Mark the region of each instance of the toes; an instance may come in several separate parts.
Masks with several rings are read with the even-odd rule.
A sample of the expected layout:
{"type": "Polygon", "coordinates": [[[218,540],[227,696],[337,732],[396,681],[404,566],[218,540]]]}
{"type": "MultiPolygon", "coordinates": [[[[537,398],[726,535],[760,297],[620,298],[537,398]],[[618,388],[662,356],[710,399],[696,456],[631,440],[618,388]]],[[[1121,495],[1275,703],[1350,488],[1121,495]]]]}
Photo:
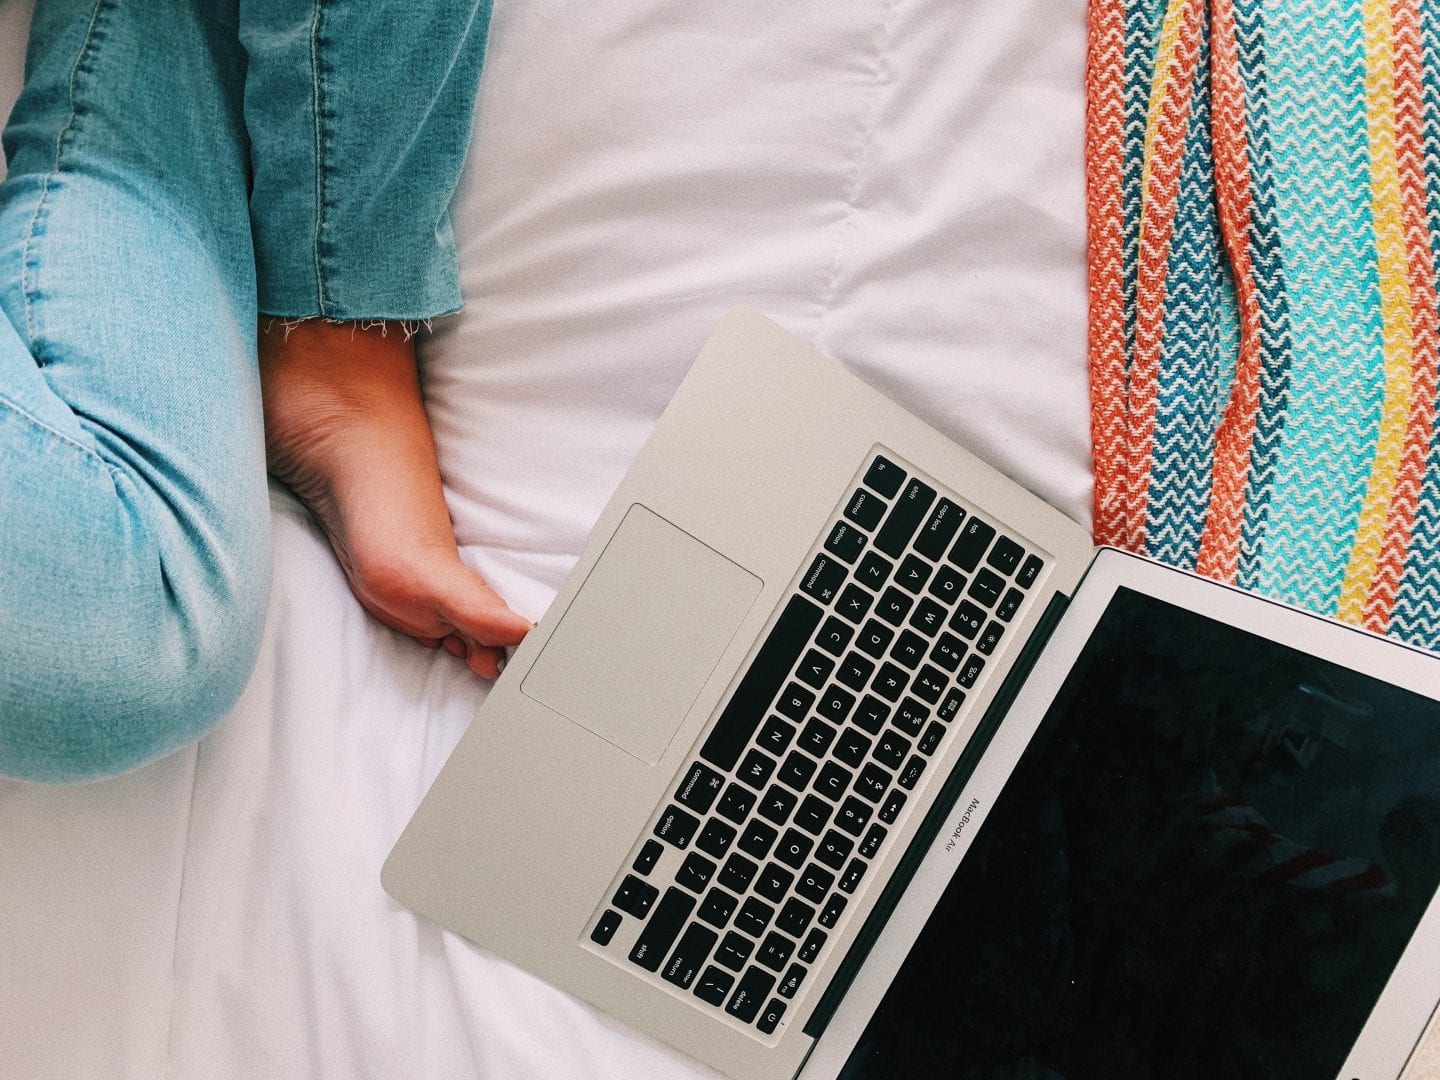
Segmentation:
{"type": "Polygon", "coordinates": [[[479,646],[512,646],[518,644],[533,626],[529,619],[513,611],[479,574],[461,563],[454,574],[454,585],[441,595],[442,611],[456,629],[479,646]]]}
{"type": "Polygon", "coordinates": [[[487,679],[496,679],[503,667],[505,653],[503,649],[497,647],[476,645],[471,648],[467,659],[467,663],[471,671],[478,676],[487,679]]]}

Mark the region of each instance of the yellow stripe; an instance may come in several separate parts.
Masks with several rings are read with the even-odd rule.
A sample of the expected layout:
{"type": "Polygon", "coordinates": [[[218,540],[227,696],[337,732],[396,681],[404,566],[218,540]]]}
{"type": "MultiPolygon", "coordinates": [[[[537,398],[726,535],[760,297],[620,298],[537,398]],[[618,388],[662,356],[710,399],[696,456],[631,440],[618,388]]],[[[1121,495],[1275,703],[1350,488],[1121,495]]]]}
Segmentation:
{"type": "Polygon", "coordinates": [[[1147,198],[1150,188],[1154,154],[1159,138],[1158,129],[1174,65],[1187,0],[1168,0],[1167,7],[1162,23],[1148,109],[1142,161],[1142,191],[1147,198]]]}
{"type": "Polygon", "coordinates": [[[1355,623],[1362,622],[1365,602],[1373,582],[1384,539],[1386,523],[1402,459],[1411,398],[1412,312],[1404,233],[1402,199],[1396,149],[1395,73],[1392,31],[1387,0],[1365,0],[1364,23],[1367,59],[1366,87],[1368,131],[1371,165],[1372,207],[1382,308],[1382,349],[1385,384],[1381,420],[1374,460],[1336,613],[1341,619],[1355,623]]]}

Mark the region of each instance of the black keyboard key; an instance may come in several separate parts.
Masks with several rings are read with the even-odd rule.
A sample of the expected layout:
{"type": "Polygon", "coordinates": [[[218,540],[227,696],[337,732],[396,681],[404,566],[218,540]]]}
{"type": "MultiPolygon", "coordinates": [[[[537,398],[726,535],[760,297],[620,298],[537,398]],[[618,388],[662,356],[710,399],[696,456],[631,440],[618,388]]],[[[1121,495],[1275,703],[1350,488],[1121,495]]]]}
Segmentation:
{"type": "Polygon", "coordinates": [[[778,778],[782,782],[800,791],[805,790],[818,767],[817,763],[809,757],[797,751],[792,751],[782,766],[778,778]]]}
{"type": "Polygon", "coordinates": [[[824,545],[825,549],[847,563],[854,563],[865,547],[867,540],[865,533],[851,524],[843,520],[835,523],[824,545]]]}
{"type": "Polygon", "coordinates": [[[968,580],[965,576],[946,564],[940,567],[930,584],[928,592],[945,605],[952,605],[959,599],[968,580]]]}
{"type": "Polygon", "coordinates": [[[912,593],[917,593],[923,588],[930,577],[933,567],[928,563],[914,555],[909,555],[904,559],[896,576],[896,584],[912,593]]]}
{"type": "Polygon", "coordinates": [[[937,704],[948,683],[948,678],[946,674],[933,666],[926,664],[917,674],[912,683],[911,689],[915,695],[931,705],[937,704]]]}
{"type": "Polygon", "coordinates": [[[973,687],[984,667],[984,662],[983,658],[972,653],[962,667],[957,680],[959,685],[967,689],[973,687]]]}
{"type": "Polygon", "coordinates": [[[748,855],[758,860],[765,859],[778,836],[778,830],[762,821],[752,819],[745,827],[744,832],[738,844],[739,849],[748,855]]]}
{"type": "Polygon", "coordinates": [[[757,864],[740,854],[731,854],[722,867],[717,883],[733,893],[742,894],[747,890],[758,869],[757,864]]]}
{"type": "Polygon", "coordinates": [[[665,964],[661,973],[663,979],[686,990],[690,987],[715,944],[718,936],[715,932],[697,923],[693,923],[688,926],[671,956],[665,964]]]}
{"type": "Polygon", "coordinates": [[[823,553],[815,557],[810,567],[802,578],[800,585],[802,591],[823,605],[829,605],[836,597],[847,575],[847,571],[844,565],[831,555],[823,553]]]}
{"type": "Polygon", "coordinates": [[[716,859],[720,859],[724,857],[736,836],[736,831],[734,827],[717,818],[711,818],[706,823],[695,843],[697,848],[716,859]]]}
{"type": "Polygon", "coordinates": [[[815,701],[815,695],[797,682],[790,682],[776,702],[776,707],[780,713],[797,722],[802,721],[815,701]]]}
{"type": "Polygon", "coordinates": [[[967,591],[967,596],[973,598],[985,607],[993,607],[999,598],[1001,591],[1004,587],[1004,581],[992,571],[983,568],[976,575],[967,591]]]}
{"type": "Polygon", "coordinates": [[[863,652],[876,659],[882,658],[895,633],[893,629],[876,619],[870,619],[861,631],[857,646],[863,652]]]}
{"type": "Polygon", "coordinates": [[[712,888],[702,902],[698,915],[700,919],[718,928],[724,928],[738,903],[738,898],[719,888],[712,888]]]}
{"type": "Polygon", "coordinates": [[[786,830],[775,850],[775,859],[795,869],[799,869],[805,861],[813,845],[813,841],[797,830],[792,828],[786,830]]]}
{"type": "Polygon", "coordinates": [[[1042,559],[1032,554],[1025,561],[1015,579],[1017,584],[1022,588],[1028,588],[1034,583],[1043,564],[1042,559]]]}
{"type": "Polygon", "coordinates": [[[794,818],[795,825],[817,836],[826,826],[833,810],[830,804],[814,795],[808,795],[803,800],[794,818]]]}
{"type": "Polygon", "coordinates": [[[913,605],[913,600],[909,595],[896,587],[889,587],[881,598],[875,610],[878,617],[894,626],[899,626],[903,621],[913,605]]]}
{"type": "Polygon", "coordinates": [[[857,652],[850,652],[841,665],[837,677],[843,685],[855,691],[861,691],[867,686],[874,669],[875,664],[857,652]]]}
{"type": "Polygon", "coordinates": [[[888,662],[883,664],[871,684],[875,692],[891,702],[897,701],[904,691],[908,681],[908,673],[893,663],[888,662]]]}
{"type": "Polygon", "coordinates": [[[646,875],[654,868],[663,850],[662,846],[657,840],[647,840],[636,857],[632,865],[632,869],[639,874],[646,875]]]}
{"type": "Polygon", "coordinates": [[[752,791],[732,782],[727,788],[717,808],[717,813],[738,824],[744,821],[754,806],[756,796],[752,791]]]}
{"type": "Polygon", "coordinates": [[[872,551],[864,557],[855,573],[855,581],[878,593],[888,582],[894,567],[893,563],[872,551]]]}
{"type": "Polygon", "coordinates": [[[930,598],[923,598],[917,606],[909,621],[910,625],[932,639],[945,625],[946,609],[930,598]]]}
{"type": "Polygon", "coordinates": [[[786,1011],[786,1004],[776,999],[771,999],[762,1011],[756,1021],[757,1030],[764,1034],[773,1034],[776,1030],[786,1011]]]}
{"type": "Polygon", "coordinates": [[[874,759],[889,769],[898,769],[904,761],[912,746],[911,742],[892,729],[888,729],[880,735],[873,753],[874,759]]]}
{"type": "Polygon", "coordinates": [[[746,784],[757,789],[763,788],[773,773],[776,766],[775,760],[761,751],[752,749],[737,771],[737,777],[746,784]]]}
{"type": "Polygon", "coordinates": [[[1007,576],[1013,572],[1018,565],[1024,553],[1023,547],[1009,537],[1001,536],[994,544],[986,561],[987,565],[1007,576]]]}
{"type": "Polygon", "coordinates": [[[826,834],[817,850],[815,856],[818,861],[836,870],[841,868],[853,849],[854,843],[850,838],[831,828],[826,834]]]}
{"type": "Polygon", "coordinates": [[[785,904],[776,920],[776,928],[785,934],[797,939],[802,936],[816,914],[816,908],[792,896],[785,904]]]}
{"type": "Polygon", "coordinates": [[[965,700],[964,692],[956,688],[952,688],[947,693],[937,711],[938,718],[946,723],[952,720],[958,713],[965,700]]]}
{"type": "Polygon", "coordinates": [[[709,966],[695,984],[694,991],[695,995],[712,1006],[719,1007],[723,1004],[734,982],[733,976],[714,966],[709,966]]]}
{"type": "Polygon", "coordinates": [[[824,797],[838,802],[843,796],[853,776],[853,772],[832,761],[823,767],[814,785],[814,790],[824,797]]]}
{"type": "Polygon", "coordinates": [[[968,572],[976,569],[983,554],[995,535],[995,529],[984,522],[972,517],[965,524],[960,531],[960,535],[949,555],[949,560],[968,572]]]}
{"type": "Polygon", "coordinates": [[[930,655],[931,660],[946,671],[953,673],[958,667],[966,651],[966,645],[948,631],[940,635],[930,655]]]}
{"type": "Polygon", "coordinates": [[[897,819],[907,800],[907,796],[902,792],[897,790],[890,793],[880,811],[878,817],[880,821],[886,824],[893,824],[897,819]]]}
{"type": "Polygon", "coordinates": [[[930,512],[920,533],[916,538],[914,547],[919,553],[932,560],[937,560],[941,557],[960,526],[965,514],[957,505],[948,499],[942,497],[930,512]]]}
{"type": "Polygon", "coordinates": [[[863,479],[864,484],[888,499],[893,498],[905,480],[907,473],[893,462],[878,454],[868,469],[863,479]]]}
{"type": "Polygon", "coordinates": [[[695,907],[696,903],[694,898],[679,888],[672,887],[667,890],[629,954],[629,959],[646,970],[657,972],[695,907]]]}
{"type": "Polygon", "coordinates": [[[756,967],[750,967],[742,977],[738,986],[726,1007],[726,1012],[748,1024],[754,1021],[767,997],[771,992],[776,981],[774,976],[756,967]]]}
{"type": "Polygon", "coordinates": [[[922,481],[912,478],[896,501],[882,526],[875,536],[874,543],[879,550],[892,557],[897,557],[906,549],[924,521],[929,508],[936,498],[936,492],[922,481]]]}
{"type": "Polygon", "coordinates": [[[821,609],[803,597],[792,596],[750,666],[700,751],[700,756],[724,772],[733,768],[763,719],[768,708],[820,622],[823,614],[821,609]]]}
{"type": "Polygon", "coordinates": [[[785,824],[795,806],[795,795],[772,783],[768,792],[765,792],[765,798],[760,799],[760,808],[755,812],[768,821],[773,821],[777,825],[785,824]]]}
{"type": "Polygon", "coordinates": [[[859,799],[851,796],[841,806],[835,818],[836,827],[858,838],[868,823],[873,812],[871,807],[859,799]]]}
{"type": "MultiPolygon", "coordinates": [[[[819,715],[834,724],[840,724],[845,721],[854,705],[856,699],[855,695],[838,686],[831,686],[823,695],[816,710],[819,715]]],[[[849,664],[842,665],[842,674],[848,672],[849,664]]],[[[859,686],[865,686],[862,679],[859,686]]]]}
{"type": "Polygon", "coordinates": [[[772,715],[766,722],[757,739],[757,743],[761,748],[778,757],[787,749],[796,732],[796,727],[778,716],[772,715]]]}
{"type": "Polygon", "coordinates": [[[794,880],[794,875],[772,861],[762,870],[754,885],[754,890],[757,895],[772,902],[779,902],[784,898],[794,880]]]}
{"type": "Polygon", "coordinates": [[[924,659],[928,644],[927,640],[911,630],[903,630],[899,636],[890,652],[890,657],[904,666],[912,670],[924,659]]]}
{"type": "Polygon", "coordinates": [[[973,640],[979,632],[985,619],[985,611],[970,601],[966,600],[961,603],[949,622],[949,627],[968,640],[973,640]]]}
{"type": "Polygon", "coordinates": [[[678,802],[699,814],[706,814],[724,786],[724,776],[702,764],[697,762],[692,764],[680,784],[675,797],[678,802]]]}
{"type": "Polygon", "coordinates": [[[898,776],[897,781],[899,787],[909,790],[914,788],[924,770],[926,763],[924,759],[918,756],[913,756],[898,776]]]}
{"type": "Polygon", "coordinates": [[[824,931],[817,928],[812,930],[796,954],[797,960],[806,964],[813,964],[829,937],[824,931]]]}
{"type": "Polygon", "coordinates": [[[812,718],[803,731],[797,745],[802,749],[817,757],[823,757],[833,742],[838,729],[831,724],[817,718],[812,718]]]}
{"type": "Polygon", "coordinates": [[[812,649],[805,656],[798,668],[796,673],[801,681],[818,690],[824,687],[835,667],[835,661],[818,650],[812,649]]]}
{"type": "Polygon", "coordinates": [[[930,718],[930,710],[924,705],[912,698],[906,698],[896,710],[892,724],[906,735],[912,738],[917,737],[920,733],[926,720],[930,718]]]}
{"type": "Polygon", "coordinates": [[[862,699],[852,717],[851,722],[863,730],[873,734],[878,732],[890,715],[891,707],[875,697],[868,695],[862,699]]]}
{"type": "Polygon", "coordinates": [[[820,925],[828,929],[834,929],[847,905],[847,898],[840,893],[832,894],[822,910],[819,920],[820,925]]]}
{"type": "Polygon", "coordinates": [[[753,949],[753,942],[740,934],[732,932],[726,934],[715,954],[715,962],[734,971],[740,971],[748,960],[753,949]]]}
{"type": "Polygon", "coordinates": [[[676,874],[676,883],[696,893],[702,892],[708,884],[715,871],[715,863],[697,852],[692,852],[684,861],[676,874]]]}
{"type": "Polygon", "coordinates": [[[840,619],[832,615],[827,617],[816,638],[816,644],[837,657],[843,653],[853,636],[853,628],[840,619]]]}
{"type": "Polygon", "coordinates": [[[868,860],[873,859],[878,852],[887,834],[887,830],[881,824],[874,824],[869,829],[859,847],[857,853],[861,858],[868,860]]]}
{"type": "Polygon", "coordinates": [[[687,847],[699,825],[698,819],[680,808],[672,805],[662,815],[654,830],[655,835],[681,849],[687,847]]]}
{"type": "Polygon", "coordinates": [[[917,749],[922,755],[932,756],[945,735],[945,727],[939,721],[932,721],[917,745],[917,749]]]}
{"type": "Polygon", "coordinates": [[[835,745],[832,756],[838,761],[852,768],[858,768],[868,752],[872,741],[852,727],[847,727],[841,734],[835,745]]]}
{"type": "Polygon", "coordinates": [[[846,586],[835,609],[841,616],[857,624],[864,619],[874,601],[872,595],[865,590],[853,584],[846,586]]]}
{"type": "Polygon", "coordinates": [[[758,938],[764,931],[774,914],[774,908],[760,900],[752,897],[744,901],[735,919],[735,927],[754,938],[758,938]]]}
{"type": "Polygon", "coordinates": [[[868,864],[860,859],[853,859],[840,879],[838,887],[842,892],[853,893],[862,879],[867,868],[868,864]]]}
{"type": "Polygon", "coordinates": [[[622,917],[618,912],[611,910],[606,910],[601,916],[590,935],[591,940],[600,945],[604,946],[609,944],[622,921],[622,917]]]}
{"type": "Polygon", "coordinates": [[[996,607],[996,616],[1004,622],[1009,622],[1018,610],[1023,600],[1023,594],[1017,588],[1010,588],[996,607]]]}
{"type": "Polygon", "coordinates": [[[881,520],[888,505],[884,500],[879,498],[872,492],[857,488],[847,503],[843,512],[844,516],[867,531],[872,531],[881,520]]]}
{"type": "Polygon", "coordinates": [[[800,896],[817,904],[821,902],[835,880],[834,875],[817,864],[811,863],[804,871],[795,885],[795,892],[800,896]]]}
{"type": "Polygon", "coordinates": [[[984,655],[992,654],[1000,641],[1004,631],[1004,627],[999,622],[991,621],[985,628],[975,646],[976,650],[984,655]]]}
{"type": "Polygon", "coordinates": [[[876,803],[881,799],[888,788],[892,778],[890,773],[875,764],[871,763],[866,765],[861,771],[854,785],[856,793],[871,803],[876,803]]]}
{"type": "Polygon", "coordinates": [[[782,998],[793,998],[798,991],[807,972],[806,968],[797,963],[791,965],[782,979],[776,991],[782,998]]]}
{"type": "Polygon", "coordinates": [[[782,970],[793,953],[795,943],[783,935],[772,931],[765,938],[755,955],[756,962],[778,972],[782,970]]]}

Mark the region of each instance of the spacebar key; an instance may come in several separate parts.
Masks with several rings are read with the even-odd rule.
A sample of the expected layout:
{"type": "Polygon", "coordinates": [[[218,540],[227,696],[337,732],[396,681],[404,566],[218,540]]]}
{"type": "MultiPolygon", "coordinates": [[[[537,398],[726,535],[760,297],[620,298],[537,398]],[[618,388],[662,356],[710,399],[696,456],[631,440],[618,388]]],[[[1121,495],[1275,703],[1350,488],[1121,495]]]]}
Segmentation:
{"type": "Polygon", "coordinates": [[[700,756],[724,771],[732,769],[764,718],[767,710],[778,694],[787,676],[818,626],[823,613],[821,607],[796,594],[790,599],[701,749],[700,756]]]}
{"type": "Polygon", "coordinates": [[[695,899],[677,887],[670,887],[657,906],[628,956],[631,961],[651,972],[657,971],[695,906],[695,899]]]}

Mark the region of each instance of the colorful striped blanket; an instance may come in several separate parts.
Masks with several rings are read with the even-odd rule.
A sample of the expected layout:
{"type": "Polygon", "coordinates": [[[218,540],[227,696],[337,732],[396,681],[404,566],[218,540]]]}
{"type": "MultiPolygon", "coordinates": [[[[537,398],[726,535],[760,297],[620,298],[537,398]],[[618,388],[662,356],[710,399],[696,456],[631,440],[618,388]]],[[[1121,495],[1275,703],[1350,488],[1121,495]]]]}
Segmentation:
{"type": "Polygon", "coordinates": [[[1127,548],[1427,647],[1440,650],[1440,440],[1437,436],[1437,255],[1440,249],[1440,6],[1432,0],[1090,0],[1087,130],[1092,407],[1097,541],[1127,548]]]}

